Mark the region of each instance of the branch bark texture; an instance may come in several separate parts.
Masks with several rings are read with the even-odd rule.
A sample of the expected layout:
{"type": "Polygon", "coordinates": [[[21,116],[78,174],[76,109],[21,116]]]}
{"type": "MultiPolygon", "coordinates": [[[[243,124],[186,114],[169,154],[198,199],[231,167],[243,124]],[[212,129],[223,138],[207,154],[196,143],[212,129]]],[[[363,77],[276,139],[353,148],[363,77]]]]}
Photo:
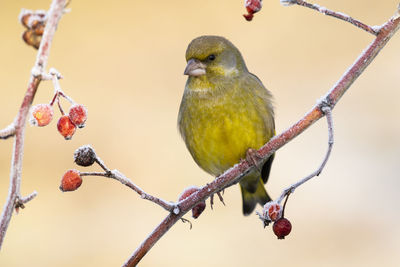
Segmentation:
{"type": "Polygon", "coordinates": [[[15,135],[10,174],[10,180],[8,196],[0,218],[0,250],[3,243],[5,235],[15,207],[17,204],[18,199],[25,199],[20,196],[20,191],[24,143],[25,129],[27,116],[38,87],[42,79],[41,74],[45,71],[47,64],[53,37],[57,28],[58,23],[62,16],[66,2],[66,0],[53,0],[50,8],[47,14],[47,20],[41,43],[38,52],[35,64],[33,68],[27,90],[15,121],[15,135]]]}

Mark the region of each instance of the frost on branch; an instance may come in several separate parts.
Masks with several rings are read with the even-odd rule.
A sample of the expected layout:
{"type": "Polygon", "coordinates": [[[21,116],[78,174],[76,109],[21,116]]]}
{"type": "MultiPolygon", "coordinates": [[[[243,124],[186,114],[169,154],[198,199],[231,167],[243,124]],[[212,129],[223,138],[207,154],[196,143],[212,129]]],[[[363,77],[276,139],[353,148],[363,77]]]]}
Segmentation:
{"type": "Polygon", "coordinates": [[[296,4],[296,1],[294,0],[280,0],[280,3],[284,6],[288,6],[296,4]]]}

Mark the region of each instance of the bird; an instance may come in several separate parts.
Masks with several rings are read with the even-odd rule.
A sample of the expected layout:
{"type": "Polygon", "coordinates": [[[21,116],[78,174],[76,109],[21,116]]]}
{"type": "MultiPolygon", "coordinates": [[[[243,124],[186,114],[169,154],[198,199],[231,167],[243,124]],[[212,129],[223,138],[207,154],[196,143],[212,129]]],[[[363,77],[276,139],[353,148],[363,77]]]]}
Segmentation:
{"type": "MultiPolygon", "coordinates": [[[[271,139],[275,134],[274,107],[271,93],[264,86],[257,76],[249,72],[240,51],[226,37],[206,35],[195,38],[189,44],[186,51],[186,58],[187,64],[183,74],[188,75],[179,109],[178,118],[178,129],[191,155],[198,166],[208,173],[216,177],[243,159],[249,158],[254,160],[258,155],[256,151],[271,139]]],[[[264,186],[268,179],[275,154],[263,161],[261,166],[254,168],[239,181],[243,204],[242,210],[244,215],[248,215],[253,212],[257,204],[263,205],[271,200],[264,186]]]]}

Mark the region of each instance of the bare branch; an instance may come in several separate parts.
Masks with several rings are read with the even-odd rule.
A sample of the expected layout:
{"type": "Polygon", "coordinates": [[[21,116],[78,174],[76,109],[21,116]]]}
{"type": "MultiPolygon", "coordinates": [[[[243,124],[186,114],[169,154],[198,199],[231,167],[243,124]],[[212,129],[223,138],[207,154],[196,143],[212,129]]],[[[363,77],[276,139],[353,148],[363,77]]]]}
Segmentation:
{"type": "MultiPolygon", "coordinates": [[[[315,122],[325,115],[323,109],[330,115],[325,108],[327,102],[332,110],[342,96],[349,88],[376,56],[400,27],[400,18],[397,14],[393,17],[382,26],[376,38],[339,80],[335,86],[328,92],[321,102],[313,108],[302,118],[288,129],[272,139],[256,152],[262,157],[258,164],[273,154],[273,153],[299,135],[308,128],[315,122]]],[[[241,178],[252,169],[255,165],[243,160],[218,177],[213,181],[177,204],[180,210],[180,214],[171,213],[165,218],[141,244],[123,266],[128,267],[136,266],[139,262],[160,238],[187,212],[197,204],[211,196],[213,194],[240,181],[241,178]]]]}
{"type": "Polygon", "coordinates": [[[25,204],[32,200],[36,197],[38,193],[35,191],[33,192],[27,196],[25,197],[21,197],[20,196],[19,201],[21,204],[25,204]]]}
{"type": "Polygon", "coordinates": [[[59,21],[62,16],[66,1],[67,0],[53,0],[53,1],[47,15],[47,20],[34,67],[30,79],[27,90],[17,116],[15,123],[15,135],[13,152],[11,166],[9,192],[0,219],[0,248],[1,248],[9,223],[10,222],[17,199],[20,195],[20,190],[23,154],[24,146],[24,137],[27,115],[41,80],[41,75],[35,75],[35,73],[43,73],[47,65],[51,44],[59,21]]]}
{"type": "Polygon", "coordinates": [[[323,106],[321,109],[325,115],[327,119],[328,129],[328,148],[324,158],[321,164],[318,169],[309,175],[292,185],[285,189],[277,200],[278,203],[282,203],[281,202],[285,197],[294,192],[295,189],[306,182],[314,177],[319,176],[320,172],[321,173],[325,166],[330,156],[332,149],[334,141],[333,124],[332,111],[330,107],[328,106],[323,106]]]}
{"type": "Polygon", "coordinates": [[[101,160],[96,160],[97,163],[101,162],[102,164],[102,168],[106,171],[104,172],[80,172],[81,176],[101,176],[114,179],[120,182],[133,190],[140,195],[141,198],[144,199],[148,200],[160,206],[166,210],[170,212],[180,213],[179,212],[179,210],[176,210],[177,206],[172,203],[166,201],[159,198],[153,196],[147,193],[139,187],[133,183],[130,179],[117,170],[109,170],[104,164],[101,160]]]}
{"type": "Polygon", "coordinates": [[[5,128],[0,130],[0,139],[6,139],[15,135],[16,130],[15,126],[15,122],[13,122],[5,128]]]}
{"type": "Polygon", "coordinates": [[[309,8],[317,11],[328,16],[331,16],[350,23],[359,28],[363,30],[376,36],[379,32],[379,29],[376,29],[357,20],[343,13],[339,12],[332,11],[324,7],[322,7],[316,4],[312,4],[302,0],[281,0],[282,5],[293,5],[295,4],[309,8]]]}

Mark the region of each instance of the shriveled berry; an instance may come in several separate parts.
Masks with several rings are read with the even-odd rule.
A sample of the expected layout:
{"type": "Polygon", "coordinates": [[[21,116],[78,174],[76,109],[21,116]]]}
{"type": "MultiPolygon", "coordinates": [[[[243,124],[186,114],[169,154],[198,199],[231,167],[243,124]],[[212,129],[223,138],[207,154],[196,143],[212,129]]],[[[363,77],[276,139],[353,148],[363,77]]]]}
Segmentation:
{"type": "Polygon", "coordinates": [[[20,20],[23,26],[27,27],[25,28],[30,28],[30,25],[27,24],[29,24],[28,22],[30,18],[32,15],[32,13],[24,13],[20,18],[20,20]]]}
{"type": "Polygon", "coordinates": [[[275,221],[279,219],[281,217],[282,213],[282,206],[278,203],[274,201],[270,201],[265,204],[263,208],[263,216],[271,221],[275,221]]]}
{"type": "MultiPolygon", "coordinates": [[[[195,219],[197,219],[205,209],[206,208],[206,204],[204,200],[203,202],[201,202],[194,207],[192,209],[192,217],[195,219]]],[[[200,190],[200,188],[195,186],[191,186],[191,187],[186,188],[181,194],[179,197],[179,201],[181,201],[185,199],[194,193],[200,190]]]]}
{"type": "Polygon", "coordinates": [[[245,6],[248,13],[243,15],[247,21],[251,21],[253,19],[254,13],[255,13],[261,10],[262,6],[262,0],[245,0],[245,6]]]}
{"type": "Polygon", "coordinates": [[[51,105],[47,104],[39,104],[34,106],[33,106],[31,110],[31,116],[30,120],[31,124],[36,126],[40,126],[40,127],[48,125],[51,121],[53,117],[53,109],[51,105]]]}
{"type": "Polygon", "coordinates": [[[82,182],[82,179],[78,170],[74,170],[73,169],[69,170],[64,174],[62,178],[60,187],[59,187],[61,191],[65,192],[69,191],[73,191],[77,189],[81,186],[82,182]]]}
{"type": "Polygon", "coordinates": [[[198,204],[193,208],[192,209],[192,217],[195,219],[197,219],[205,209],[206,208],[206,204],[204,200],[203,202],[202,202],[198,204]]]}
{"type": "Polygon", "coordinates": [[[91,146],[87,145],[86,146],[82,146],[77,149],[74,153],[74,160],[77,165],[86,167],[91,165],[95,162],[96,158],[96,155],[94,150],[91,146]]]}
{"type": "Polygon", "coordinates": [[[291,232],[292,226],[289,220],[285,218],[279,218],[273,225],[273,230],[278,239],[283,239],[291,232]]]}
{"type": "Polygon", "coordinates": [[[57,128],[61,135],[67,140],[71,139],[76,130],[76,126],[75,125],[70,119],[68,116],[65,115],[59,118],[57,125],[57,128]]]}
{"type": "Polygon", "coordinates": [[[82,105],[78,104],[75,104],[71,106],[69,112],[69,116],[71,120],[76,126],[80,128],[84,127],[85,122],[87,118],[87,112],[86,108],[82,105]]]}
{"type": "Polygon", "coordinates": [[[23,33],[22,37],[26,44],[32,46],[37,49],[40,47],[40,43],[41,43],[42,36],[36,34],[34,30],[30,29],[28,29],[23,33]]]}

